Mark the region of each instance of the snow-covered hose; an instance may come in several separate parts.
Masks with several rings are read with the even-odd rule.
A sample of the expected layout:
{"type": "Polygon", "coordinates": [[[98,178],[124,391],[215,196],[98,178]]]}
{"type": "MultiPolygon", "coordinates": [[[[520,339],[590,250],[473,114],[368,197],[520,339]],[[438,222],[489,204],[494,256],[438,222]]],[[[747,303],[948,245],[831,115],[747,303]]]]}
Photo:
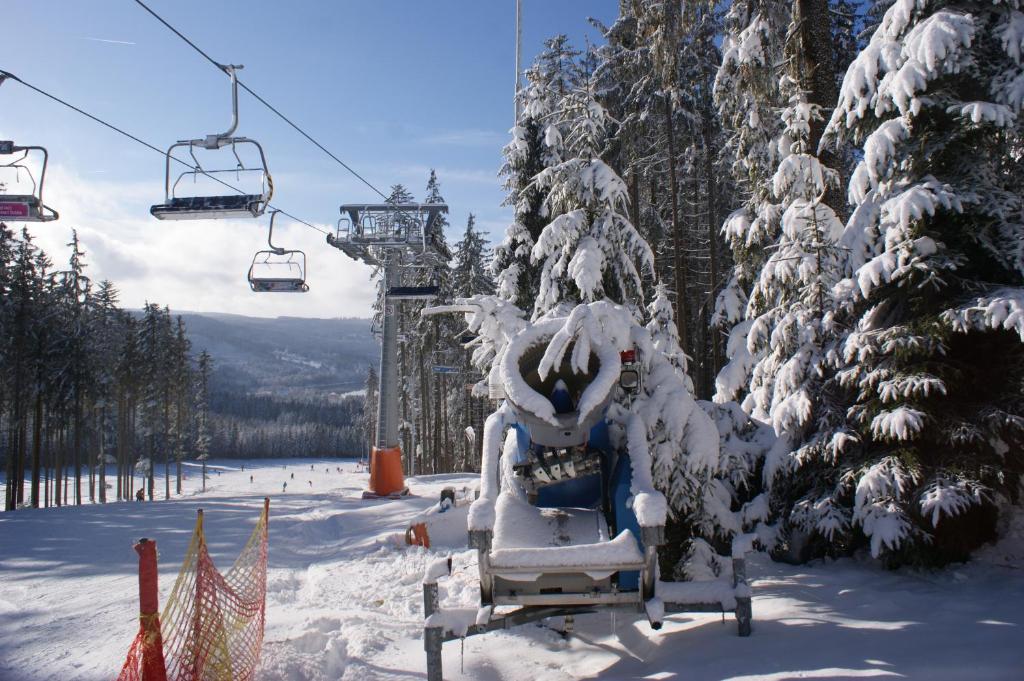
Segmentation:
{"type": "Polygon", "coordinates": [[[481,467],[481,485],[479,498],[473,502],[469,510],[468,526],[470,531],[492,530],[495,523],[495,505],[499,491],[499,478],[498,473],[503,431],[514,422],[513,410],[505,401],[500,407],[486,419],[483,436],[483,447],[481,467]]]}

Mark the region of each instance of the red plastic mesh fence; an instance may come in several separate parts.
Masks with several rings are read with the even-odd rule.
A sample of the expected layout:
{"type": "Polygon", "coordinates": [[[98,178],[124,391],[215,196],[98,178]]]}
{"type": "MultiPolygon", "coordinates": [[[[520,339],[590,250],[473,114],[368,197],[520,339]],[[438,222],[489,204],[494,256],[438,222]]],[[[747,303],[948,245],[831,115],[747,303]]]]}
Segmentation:
{"type": "Polygon", "coordinates": [[[269,500],[265,500],[263,513],[235,563],[222,576],[207,552],[201,511],[179,575],[159,619],[142,608],[140,631],[130,648],[118,681],[249,681],[254,678],[264,634],[268,539],[267,530],[269,500]],[[154,663],[162,651],[162,666],[154,663]]]}

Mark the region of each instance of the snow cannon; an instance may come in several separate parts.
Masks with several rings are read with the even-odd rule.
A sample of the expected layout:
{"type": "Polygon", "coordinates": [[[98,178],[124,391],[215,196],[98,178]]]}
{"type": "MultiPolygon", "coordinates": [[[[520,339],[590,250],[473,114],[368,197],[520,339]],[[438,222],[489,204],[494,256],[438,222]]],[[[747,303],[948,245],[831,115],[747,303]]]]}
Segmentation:
{"type": "Polygon", "coordinates": [[[631,402],[642,392],[645,363],[639,347],[620,347],[621,339],[602,335],[567,318],[555,318],[528,324],[509,339],[497,369],[488,376],[491,386],[497,376],[504,400],[486,420],[482,440],[480,496],[468,507],[469,547],[476,550],[480,584],[480,608],[445,609],[440,605],[437,581],[444,571],[429,569],[424,578],[424,644],[427,654],[427,679],[441,680],[443,642],[553,617],[564,617],[568,632],[575,616],[606,609],[645,615],[654,629],[659,628],[666,613],[736,610],[742,636],[749,632],[749,595],[742,559],[734,560],[733,584],[716,591],[701,584],[695,589],[669,588],[662,599],[663,583],[657,580],[657,548],[665,543],[666,498],[654,488],[643,404],[631,402]]]}
{"type": "Polygon", "coordinates": [[[641,608],[653,596],[657,544],[663,543],[663,518],[641,527],[634,505],[642,495],[663,501],[661,494],[634,484],[629,456],[623,444],[613,444],[606,419],[608,408],[618,389],[628,390],[637,384],[634,365],[625,366],[619,349],[610,343],[599,345],[558,335],[566,320],[549,320],[527,327],[508,344],[500,366],[506,400],[485,425],[481,496],[469,510],[470,547],[478,549],[482,606],[517,605],[529,608],[572,608],[605,606],[641,608]]]}

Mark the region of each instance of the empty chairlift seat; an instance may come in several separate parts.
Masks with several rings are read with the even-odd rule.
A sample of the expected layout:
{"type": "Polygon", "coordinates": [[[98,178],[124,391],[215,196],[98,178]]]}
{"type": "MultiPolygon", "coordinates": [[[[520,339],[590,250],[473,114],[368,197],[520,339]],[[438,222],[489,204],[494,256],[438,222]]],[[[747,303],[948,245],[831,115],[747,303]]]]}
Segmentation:
{"type": "Polygon", "coordinates": [[[224,133],[208,135],[204,138],[179,141],[169,147],[165,160],[165,201],[152,206],[150,211],[153,216],[162,220],[220,219],[233,218],[255,218],[263,214],[269,206],[273,191],[273,185],[262,146],[254,139],[233,136],[238,124],[238,107],[236,70],[242,66],[223,66],[224,71],[231,77],[233,113],[231,127],[224,133]],[[215,152],[212,157],[216,165],[206,169],[196,155],[196,149],[215,152]],[[176,149],[187,149],[192,162],[188,164],[173,154],[176,149]],[[188,169],[174,177],[172,171],[172,163],[184,163],[188,169]],[[233,166],[226,167],[223,158],[228,148],[234,161],[233,166]],[[240,148],[249,159],[249,165],[243,162],[240,148]]]}
{"type": "Polygon", "coordinates": [[[58,219],[60,214],[43,203],[43,193],[48,157],[46,149],[39,146],[18,146],[8,140],[2,140],[0,144],[0,158],[18,155],[13,159],[0,161],[0,220],[7,220],[25,222],[46,222],[58,219]],[[41,156],[41,164],[30,163],[30,158],[41,156]]]}
{"type": "Polygon", "coordinates": [[[151,206],[151,214],[159,219],[170,220],[242,218],[257,217],[263,213],[268,199],[267,195],[240,194],[223,196],[171,197],[168,203],[151,206]]]}
{"type": "Polygon", "coordinates": [[[229,169],[205,169],[195,156],[195,148],[210,149],[198,140],[175,143],[168,149],[166,162],[165,202],[151,207],[151,215],[162,220],[257,218],[265,212],[271,199],[273,186],[262,148],[256,141],[245,138],[229,138],[223,146],[230,146],[237,165],[229,169]],[[173,153],[176,148],[187,148],[196,166],[181,173],[172,181],[171,163],[175,160],[173,153]],[[244,165],[237,151],[238,146],[255,148],[258,165],[244,165]]]}
{"type": "Polygon", "coordinates": [[[270,249],[258,251],[254,257],[248,273],[248,281],[253,292],[308,292],[308,286],[305,281],[306,273],[306,256],[302,251],[285,249],[275,246],[272,241],[275,218],[280,211],[274,210],[271,214],[267,243],[270,249]]]}

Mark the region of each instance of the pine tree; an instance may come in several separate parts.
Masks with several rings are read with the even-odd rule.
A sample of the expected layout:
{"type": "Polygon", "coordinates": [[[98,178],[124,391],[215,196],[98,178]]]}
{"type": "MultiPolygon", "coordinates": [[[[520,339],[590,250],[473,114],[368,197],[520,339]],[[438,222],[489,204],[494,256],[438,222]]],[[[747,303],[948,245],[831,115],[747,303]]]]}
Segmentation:
{"type": "Polygon", "coordinates": [[[9,326],[5,327],[9,335],[6,363],[6,380],[11,407],[8,419],[8,442],[5,511],[16,510],[23,497],[24,462],[27,448],[27,423],[28,405],[31,399],[29,358],[32,338],[34,334],[38,299],[36,286],[37,276],[36,248],[27,229],[23,229],[21,239],[14,248],[9,269],[7,299],[9,326]]]}
{"type": "Polygon", "coordinates": [[[513,206],[515,213],[514,221],[507,230],[505,239],[496,246],[492,266],[500,296],[524,310],[532,305],[532,295],[539,287],[541,273],[531,259],[532,250],[547,221],[543,206],[546,196],[542,188],[532,182],[541,171],[557,163],[559,159],[554,149],[554,142],[561,134],[558,124],[551,119],[558,102],[580,83],[581,74],[576,62],[580,52],[573,49],[563,34],[546,41],[544,49],[526,75],[527,85],[517,95],[521,101],[520,116],[512,130],[512,140],[504,149],[505,162],[500,172],[505,178],[505,187],[508,192],[504,205],[513,206]]]}
{"type": "Polygon", "coordinates": [[[1024,237],[1020,163],[1022,87],[1018,87],[1024,28],[1015,2],[895,0],[847,74],[828,132],[831,139],[854,141],[863,153],[850,181],[849,196],[855,207],[844,234],[850,276],[835,288],[848,330],[842,341],[837,384],[848,391],[847,425],[837,428],[827,452],[839,464],[835,494],[852,507],[852,525],[870,540],[872,553],[891,562],[957,560],[991,536],[999,498],[1015,498],[1023,465],[1020,455],[1024,434],[1024,403],[1020,389],[1024,375],[1024,237]]]}
{"type": "Polygon", "coordinates": [[[377,444],[377,429],[379,377],[375,368],[371,365],[367,370],[361,422],[365,440],[365,459],[369,462],[370,450],[377,444]]]}
{"type": "Polygon", "coordinates": [[[752,367],[745,408],[754,418],[772,424],[779,441],[766,463],[765,480],[771,486],[780,472],[785,481],[775,496],[784,520],[806,532],[819,531],[829,536],[845,521],[838,501],[818,485],[797,480],[807,476],[799,470],[804,463],[821,461],[831,433],[820,425],[834,423],[839,417],[823,385],[831,374],[830,359],[834,355],[836,339],[834,286],[842,276],[843,252],[839,245],[843,225],[825,199],[830,187],[838,183],[838,173],[819,162],[810,143],[813,119],[822,117],[818,106],[808,102],[804,91],[786,76],[783,89],[793,94],[782,116],[786,127],[779,150],[783,155],[773,181],[773,191],[782,211],[780,239],[761,271],[750,298],[764,311],[753,320],[745,340],[750,356],[759,358],[752,367]],[[792,498],[798,489],[804,497],[792,498]],[[813,505],[814,513],[805,512],[813,505]]]}
{"type": "Polygon", "coordinates": [[[470,212],[462,238],[455,246],[452,269],[453,288],[457,297],[467,297],[479,294],[489,295],[495,292],[494,282],[489,270],[489,257],[487,240],[485,234],[476,228],[475,216],[470,212]]]}
{"type": "Polygon", "coordinates": [[[532,183],[547,195],[544,205],[549,220],[532,248],[531,259],[540,265],[541,276],[533,307],[533,319],[565,306],[597,301],[606,298],[619,301],[641,314],[644,296],[641,271],[653,271],[653,253],[629,220],[627,187],[618,174],[602,160],[601,154],[607,142],[610,119],[589,90],[582,88],[566,95],[553,115],[566,134],[550,135],[548,146],[562,161],[540,172],[532,183]]]}
{"type": "Polygon", "coordinates": [[[193,377],[195,384],[195,399],[194,410],[196,418],[196,439],[195,444],[196,458],[202,462],[202,490],[206,490],[207,469],[206,464],[210,454],[212,437],[210,421],[210,405],[209,400],[210,380],[213,364],[212,358],[204,348],[199,354],[197,364],[197,371],[193,377]]]}
{"type": "Polygon", "coordinates": [[[106,469],[108,462],[117,460],[111,453],[117,438],[115,426],[117,413],[113,407],[116,378],[116,370],[122,330],[117,310],[118,292],[110,280],[102,280],[92,300],[93,306],[90,311],[89,330],[94,357],[95,381],[93,390],[97,440],[96,459],[99,466],[99,502],[106,503],[106,469]]]}
{"type": "MultiPolygon", "coordinates": [[[[67,269],[59,274],[60,306],[63,322],[61,379],[64,383],[72,420],[72,448],[74,471],[74,488],[73,493],[76,505],[82,504],[81,464],[85,434],[85,412],[89,389],[92,382],[92,372],[87,310],[89,306],[91,282],[85,274],[84,253],[80,248],[77,232],[73,230],[72,239],[67,245],[71,250],[67,269]]],[[[88,461],[90,472],[93,464],[91,456],[88,461]]]]}
{"type": "Polygon", "coordinates": [[[744,341],[752,318],[762,311],[747,304],[750,290],[767,256],[765,250],[777,240],[780,211],[771,198],[771,178],[778,164],[775,142],[782,131],[777,112],[784,104],[778,86],[777,65],[782,62],[783,41],[789,21],[786,4],[780,0],[737,0],[731,4],[725,19],[726,32],[722,46],[722,62],[714,86],[714,97],[727,134],[726,154],[733,159],[732,175],[745,202],[725,220],[723,231],[732,251],[734,265],[729,281],[718,297],[713,323],[730,331],[727,353],[729,360],[716,381],[718,402],[740,397],[755,359],[746,354],[744,341]]]}

